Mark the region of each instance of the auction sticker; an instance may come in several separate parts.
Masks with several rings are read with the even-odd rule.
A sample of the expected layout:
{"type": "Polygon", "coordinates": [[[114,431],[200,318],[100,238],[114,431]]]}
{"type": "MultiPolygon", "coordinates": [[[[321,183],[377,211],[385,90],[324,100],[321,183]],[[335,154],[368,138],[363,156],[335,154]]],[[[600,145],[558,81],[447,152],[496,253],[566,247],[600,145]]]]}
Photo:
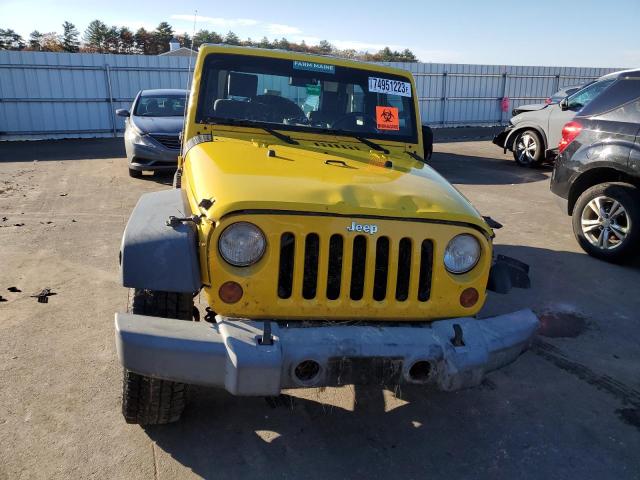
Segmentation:
{"type": "Polygon", "coordinates": [[[398,131],[400,128],[399,124],[398,107],[376,106],[376,121],[378,130],[393,130],[398,131]]]}
{"type": "Polygon", "coordinates": [[[373,77],[369,77],[368,82],[370,92],[385,93],[408,97],[411,97],[411,84],[408,82],[373,77]]]}

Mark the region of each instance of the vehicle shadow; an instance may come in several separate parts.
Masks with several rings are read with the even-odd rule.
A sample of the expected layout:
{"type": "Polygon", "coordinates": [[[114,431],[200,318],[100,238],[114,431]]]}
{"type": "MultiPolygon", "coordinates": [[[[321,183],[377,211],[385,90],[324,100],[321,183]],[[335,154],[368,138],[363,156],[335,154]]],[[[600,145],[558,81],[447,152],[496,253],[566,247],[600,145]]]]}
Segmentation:
{"type": "MultiPolygon", "coordinates": [[[[513,364],[489,376],[480,386],[454,393],[443,393],[422,387],[406,386],[394,392],[378,387],[346,387],[338,389],[292,391],[275,398],[236,398],[221,390],[199,387],[191,387],[187,410],[182,421],[172,425],[144,428],[161,451],[157,454],[159,468],[173,468],[172,476],[181,476],[175,469],[184,467],[205,478],[422,478],[429,476],[459,478],[539,478],[539,458],[554,467],[552,476],[572,478],[596,478],[612,467],[611,458],[606,466],[598,464],[598,451],[606,440],[598,433],[602,427],[589,420],[593,405],[587,395],[574,395],[575,384],[567,383],[567,374],[532,352],[527,352],[513,364]],[[167,455],[180,465],[167,461],[167,455]]],[[[640,310],[640,298],[628,299],[616,285],[636,285],[640,283],[640,259],[627,266],[607,264],[581,253],[499,244],[495,251],[520,259],[531,266],[532,289],[515,289],[508,295],[491,294],[480,316],[493,315],[524,308],[540,312],[556,305],[576,305],[597,324],[595,342],[601,342],[603,337],[638,338],[632,321],[622,324],[607,312],[627,314],[640,310]],[[603,284],[602,278],[617,278],[616,282],[603,284]],[[601,291],[599,298],[585,292],[601,291]]],[[[617,422],[614,411],[599,416],[602,422],[617,422]]],[[[570,339],[584,348],[585,337],[570,339]]]]}
{"type": "Polygon", "coordinates": [[[118,158],[122,158],[126,156],[123,138],[92,138],[87,139],[42,140],[36,141],[20,141],[0,142],[0,162],[15,162],[46,161],[72,160],[118,158]]]}
{"type": "Polygon", "coordinates": [[[522,184],[548,180],[553,167],[546,165],[532,169],[519,167],[514,161],[510,160],[464,155],[447,152],[439,152],[435,151],[432,158],[428,163],[451,183],[458,184],[485,185],[522,184]]]}
{"type": "Polygon", "coordinates": [[[152,174],[145,174],[141,177],[136,179],[138,181],[151,181],[163,185],[172,186],[175,172],[175,170],[171,171],[156,172],[152,174]]]}

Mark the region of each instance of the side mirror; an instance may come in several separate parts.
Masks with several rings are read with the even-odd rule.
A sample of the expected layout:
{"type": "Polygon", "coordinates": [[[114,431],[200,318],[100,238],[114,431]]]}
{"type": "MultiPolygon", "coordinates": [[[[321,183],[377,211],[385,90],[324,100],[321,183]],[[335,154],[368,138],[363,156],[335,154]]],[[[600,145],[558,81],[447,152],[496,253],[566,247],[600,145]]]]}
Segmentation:
{"type": "Polygon", "coordinates": [[[118,109],[114,112],[117,116],[126,117],[130,117],[130,113],[128,110],[124,109],[118,109]]]}
{"type": "Polygon", "coordinates": [[[569,109],[569,106],[568,97],[565,97],[565,98],[561,100],[559,104],[562,111],[565,111],[569,109]]]}

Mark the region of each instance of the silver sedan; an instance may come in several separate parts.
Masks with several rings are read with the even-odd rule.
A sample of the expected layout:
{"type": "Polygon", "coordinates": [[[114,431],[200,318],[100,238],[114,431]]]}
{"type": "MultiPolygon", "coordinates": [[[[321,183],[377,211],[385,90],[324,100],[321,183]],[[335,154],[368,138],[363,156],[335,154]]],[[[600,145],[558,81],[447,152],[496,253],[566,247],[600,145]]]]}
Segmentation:
{"type": "Polygon", "coordinates": [[[140,91],[134,100],[130,111],[125,109],[116,110],[116,114],[126,118],[124,138],[126,152],[129,163],[129,174],[133,177],[141,177],[144,171],[171,171],[175,169],[180,148],[180,135],[183,125],[184,114],[188,91],[179,89],[164,89],[160,90],[146,90],[140,91]]]}

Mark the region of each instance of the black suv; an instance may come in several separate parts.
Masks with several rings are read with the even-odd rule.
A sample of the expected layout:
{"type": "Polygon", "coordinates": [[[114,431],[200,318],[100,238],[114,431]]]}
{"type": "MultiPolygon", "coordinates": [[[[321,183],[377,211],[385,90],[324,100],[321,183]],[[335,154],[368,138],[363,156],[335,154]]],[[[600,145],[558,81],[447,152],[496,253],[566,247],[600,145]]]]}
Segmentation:
{"type": "Polygon", "coordinates": [[[572,216],[574,233],[581,247],[590,255],[609,261],[622,261],[640,250],[640,70],[624,72],[596,98],[582,109],[562,130],[562,136],[558,146],[559,152],[551,181],[551,191],[560,197],[564,210],[572,216]]]}

